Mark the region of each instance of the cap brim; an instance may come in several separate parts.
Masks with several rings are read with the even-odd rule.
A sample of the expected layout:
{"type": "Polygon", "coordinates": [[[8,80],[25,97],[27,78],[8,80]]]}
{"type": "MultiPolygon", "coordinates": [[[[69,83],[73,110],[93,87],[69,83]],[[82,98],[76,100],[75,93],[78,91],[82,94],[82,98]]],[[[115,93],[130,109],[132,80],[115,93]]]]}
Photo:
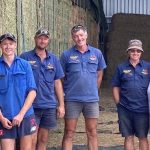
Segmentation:
{"type": "Polygon", "coordinates": [[[127,52],[132,49],[137,49],[143,52],[145,51],[140,47],[136,46],[132,46],[130,47],[126,50],[127,52]]]}
{"type": "Polygon", "coordinates": [[[36,35],[36,37],[43,36],[47,36],[49,39],[50,36],[46,34],[40,34],[36,35]]]}

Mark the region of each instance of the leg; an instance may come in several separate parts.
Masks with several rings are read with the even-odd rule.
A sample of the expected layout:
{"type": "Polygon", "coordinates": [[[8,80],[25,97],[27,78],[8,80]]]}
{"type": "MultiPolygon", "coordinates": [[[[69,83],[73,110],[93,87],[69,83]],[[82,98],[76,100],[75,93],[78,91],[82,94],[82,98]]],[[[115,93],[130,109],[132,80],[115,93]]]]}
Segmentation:
{"type": "Polygon", "coordinates": [[[134,136],[127,136],[129,137],[125,137],[125,138],[124,144],[125,150],[134,150],[134,136]]]}
{"type": "Polygon", "coordinates": [[[62,150],[72,150],[72,142],[76,127],[77,123],[78,120],[76,119],[65,119],[65,126],[63,139],[62,144],[62,150]]]}
{"type": "Polygon", "coordinates": [[[26,135],[22,137],[20,139],[20,150],[32,150],[32,135],[26,135]]]}
{"type": "Polygon", "coordinates": [[[32,150],[36,150],[37,142],[37,136],[38,130],[33,134],[32,135],[32,150]]]}
{"type": "Polygon", "coordinates": [[[46,150],[48,140],[49,130],[48,129],[40,128],[39,127],[38,133],[37,146],[37,150],[46,150]]]}
{"type": "Polygon", "coordinates": [[[146,138],[139,138],[139,150],[149,150],[149,148],[148,139],[146,138]]]}
{"type": "Polygon", "coordinates": [[[88,150],[98,150],[98,146],[97,133],[97,119],[95,118],[86,118],[85,120],[86,128],[87,138],[88,146],[88,150]]]}
{"type": "Polygon", "coordinates": [[[15,139],[1,139],[0,143],[1,141],[1,149],[4,150],[15,150],[15,139]]]}

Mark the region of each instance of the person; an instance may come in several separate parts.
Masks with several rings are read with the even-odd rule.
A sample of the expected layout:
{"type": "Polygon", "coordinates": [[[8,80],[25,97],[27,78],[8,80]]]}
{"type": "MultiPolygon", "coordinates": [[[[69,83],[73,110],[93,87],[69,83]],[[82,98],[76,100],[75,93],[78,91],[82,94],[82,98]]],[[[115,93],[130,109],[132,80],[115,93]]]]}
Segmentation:
{"type": "Polygon", "coordinates": [[[36,94],[36,86],[30,64],[26,61],[16,56],[15,51],[17,46],[16,41],[16,39],[14,35],[10,33],[4,33],[0,38],[0,47],[2,51],[2,54],[0,58],[0,141],[2,150],[14,150],[15,148],[15,139],[20,139],[20,148],[26,150],[32,150],[32,134],[37,131],[36,130],[36,123],[33,109],[32,104],[35,98],[36,94]]]}
{"type": "Polygon", "coordinates": [[[86,27],[82,25],[76,25],[71,29],[71,33],[73,41],[75,42],[75,46],[74,46],[68,50],[65,50],[62,54],[60,59],[65,75],[63,82],[65,97],[65,126],[63,139],[62,144],[62,150],[72,150],[72,142],[76,127],[79,116],[82,112],[84,116],[85,120],[85,125],[87,137],[88,150],[98,150],[97,131],[96,132],[97,126],[97,120],[99,116],[99,97],[98,90],[101,84],[103,74],[103,70],[106,66],[103,56],[100,50],[91,46],[87,42],[87,38],[88,36],[86,27]]]}
{"type": "Polygon", "coordinates": [[[118,65],[118,66],[114,74],[112,81],[113,90],[113,94],[114,100],[117,106],[119,122],[119,128],[121,133],[124,138],[125,136],[124,144],[125,150],[134,150],[134,136],[136,136],[139,140],[139,149],[143,150],[147,150],[149,149],[147,137],[148,133],[149,125],[148,102],[147,89],[149,84],[150,78],[150,63],[143,60],[141,58],[143,51],[142,43],[139,39],[134,39],[129,41],[129,45],[126,51],[129,57],[126,61],[118,65]]]}
{"type": "Polygon", "coordinates": [[[59,59],[53,54],[47,50],[48,45],[50,41],[50,34],[48,30],[44,28],[39,28],[36,33],[35,36],[35,48],[32,50],[24,53],[20,55],[20,57],[28,61],[31,65],[34,75],[37,87],[37,95],[35,100],[33,104],[35,114],[37,123],[39,128],[38,127],[38,131],[34,134],[33,139],[33,149],[42,150],[46,150],[46,148],[48,140],[49,130],[52,129],[56,128],[57,121],[57,117],[61,118],[63,117],[65,112],[64,107],[64,96],[61,79],[62,78],[64,77],[63,69],[62,68],[59,59]]]}

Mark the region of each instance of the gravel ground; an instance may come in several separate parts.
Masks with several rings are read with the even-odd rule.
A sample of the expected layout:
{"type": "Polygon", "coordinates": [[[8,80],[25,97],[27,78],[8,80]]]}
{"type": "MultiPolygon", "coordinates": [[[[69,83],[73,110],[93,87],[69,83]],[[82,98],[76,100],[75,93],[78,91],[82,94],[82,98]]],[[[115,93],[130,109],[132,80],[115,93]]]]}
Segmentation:
{"type": "MultiPolygon", "coordinates": [[[[98,134],[98,144],[101,150],[123,150],[123,146],[124,140],[119,133],[118,126],[118,122],[117,124],[118,119],[115,105],[112,98],[111,90],[109,89],[102,89],[100,93],[101,94],[100,109],[100,116],[98,120],[98,126],[97,130],[98,134]]],[[[49,136],[49,140],[48,147],[50,147],[49,150],[60,150],[61,143],[63,135],[64,124],[63,119],[59,120],[58,121],[58,127],[56,130],[51,132],[49,136]]],[[[81,116],[79,119],[78,124],[75,135],[73,143],[75,145],[74,150],[83,150],[87,149],[85,145],[86,145],[86,137],[84,125],[84,119],[82,115],[81,116]]],[[[136,138],[135,139],[136,150],[138,150],[138,142],[136,138]]],[[[150,138],[149,136],[149,140],[150,142],[150,138]]]]}

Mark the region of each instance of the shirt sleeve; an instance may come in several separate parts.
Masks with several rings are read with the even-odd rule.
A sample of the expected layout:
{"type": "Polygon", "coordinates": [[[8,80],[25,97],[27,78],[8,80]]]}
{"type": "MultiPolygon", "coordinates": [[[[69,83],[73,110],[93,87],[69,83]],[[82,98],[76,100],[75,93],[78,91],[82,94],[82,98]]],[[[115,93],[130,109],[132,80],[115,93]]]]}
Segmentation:
{"type": "Polygon", "coordinates": [[[27,92],[28,92],[32,90],[37,90],[36,85],[33,74],[31,66],[27,61],[27,68],[26,75],[27,73],[26,79],[27,77],[27,92]]]}
{"type": "Polygon", "coordinates": [[[61,65],[60,60],[56,57],[55,65],[56,67],[56,72],[54,80],[60,79],[64,77],[64,74],[63,69],[61,65]]]}
{"type": "Polygon", "coordinates": [[[105,61],[102,53],[100,53],[98,59],[98,69],[96,70],[102,70],[106,68],[107,66],[106,67],[106,62],[105,61]]]}
{"type": "Polygon", "coordinates": [[[65,74],[66,71],[66,57],[64,51],[61,55],[60,60],[61,65],[65,74]]]}
{"type": "Polygon", "coordinates": [[[112,86],[115,87],[120,87],[120,81],[121,83],[120,78],[120,73],[119,68],[118,66],[113,76],[112,81],[112,86]]]}

